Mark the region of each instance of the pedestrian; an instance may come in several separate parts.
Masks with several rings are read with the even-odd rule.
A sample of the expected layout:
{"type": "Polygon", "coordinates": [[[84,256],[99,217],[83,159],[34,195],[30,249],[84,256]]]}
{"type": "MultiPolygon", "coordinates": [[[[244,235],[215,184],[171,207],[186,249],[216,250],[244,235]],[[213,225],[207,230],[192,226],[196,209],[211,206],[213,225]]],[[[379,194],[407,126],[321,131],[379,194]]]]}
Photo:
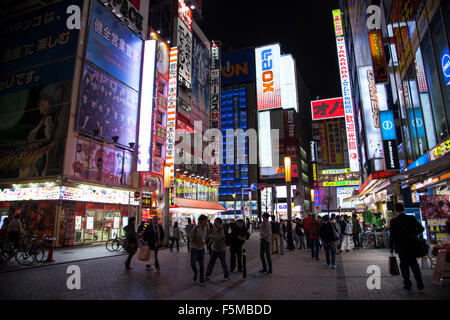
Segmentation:
{"type": "Polygon", "coordinates": [[[341,234],[341,227],[338,219],[340,218],[335,216],[337,215],[333,214],[331,216],[331,223],[332,223],[334,227],[337,232],[339,238],[337,239],[336,244],[336,255],[340,254],[339,253],[340,244],[341,234]]]}
{"type": "Polygon", "coordinates": [[[177,250],[178,253],[179,251],[179,245],[180,231],[178,226],[178,222],[175,222],[175,223],[172,229],[172,233],[170,249],[172,253],[174,243],[176,242],[177,250]]]}
{"type": "Polygon", "coordinates": [[[226,252],[225,233],[222,227],[223,222],[221,218],[215,218],[213,228],[208,236],[212,241],[212,250],[209,262],[207,268],[205,280],[207,281],[211,280],[208,278],[211,276],[214,266],[216,262],[217,258],[219,258],[221,263],[224,274],[223,282],[229,280],[229,271],[226,260],[226,252]]]}
{"type": "Polygon", "coordinates": [[[336,242],[339,238],[339,235],[334,223],[331,223],[328,215],[323,217],[322,223],[320,227],[320,237],[324,244],[324,248],[325,252],[327,265],[334,269],[336,268],[336,242]]]}
{"type": "Polygon", "coordinates": [[[145,227],[145,222],[142,220],[137,229],[137,234],[140,234],[144,231],[145,227]]]}
{"type": "Polygon", "coordinates": [[[390,225],[390,242],[389,246],[391,254],[395,251],[399,256],[400,262],[400,269],[403,279],[405,290],[411,290],[412,284],[410,280],[410,268],[411,268],[419,290],[423,290],[424,286],[420,269],[415,253],[416,249],[412,240],[412,238],[417,238],[418,235],[421,235],[424,230],[423,226],[417,221],[415,217],[405,215],[404,210],[404,205],[398,202],[395,206],[395,212],[397,217],[391,220],[390,225]]]}
{"type": "Polygon", "coordinates": [[[292,224],[290,220],[288,220],[286,228],[287,229],[286,234],[287,234],[286,238],[287,244],[287,249],[290,250],[294,250],[295,248],[293,237],[293,228],[292,224]]]}
{"type": "Polygon", "coordinates": [[[311,214],[307,214],[309,215],[304,219],[303,224],[303,228],[304,228],[307,245],[307,248],[310,249],[311,249],[310,231],[310,224],[312,219],[312,215],[311,214]]]}
{"type": "Polygon", "coordinates": [[[186,236],[187,240],[187,244],[188,252],[190,252],[190,244],[191,246],[190,238],[189,236],[194,226],[191,221],[191,218],[188,218],[187,221],[187,225],[185,227],[186,236]]]}
{"type": "Polygon", "coordinates": [[[299,251],[300,250],[303,248],[305,249],[307,248],[306,244],[305,235],[305,231],[303,227],[303,222],[302,220],[297,218],[296,228],[295,230],[297,237],[299,251]]]}
{"type": "Polygon", "coordinates": [[[320,223],[316,216],[316,214],[311,215],[310,230],[310,239],[311,245],[312,259],[319,260],[320,241],[320,223]]]}
{"type": "Polygon", "coordinates": [[[198,225],[193,228],[190,232],[189,237],[191,244],[191,267],[194,273],[193,281],[196,282],[198,278],[197,262],[199,263],[200,279],[200,285],[203,286],[204,284],[204,261],[206,249],[206,241],[208,237],[208,227],[207,229],[208,220],[207,216],[201,215],[198,219],[198,225]]]}
{"type": "Polygon", "coordinates": [[[251,232],[251,225],[250,220],[247,216],[246,220],[246,224],[245,224],[247,231],[251,232]]]}
{"type": "Polygon", "coordinates": [[[286,240],[286,225],[284,220],[282,219],[280,219],[280,221],[279,226],[280,224],[279,232],[280,255],[284,255],[284,252],[286,240]]]}
{"type": "Polygon", "coordinates": [[[248,230],[244,226],[243,220],[239,219],[236,225],[231,232],[230,255],[230,273],[234,272],[236,265],[236,259],[237,261],[238,272],[243,272],[242,267],[242,249],[245,242],[247,240],[250,238],[250,234],[248,230]]]}
{"type": "Polygon", "coordinates": [[[123,228],[125,232],[125,246],[124,244],[125,249],[128,254],[128,257],[125,263],[126,270],[127,269],[132,269],[130,266],[131,261],[134,254],[136,253],[138,244],[138,239],[137,234],[135,230],[135,225],[136,219],[135,217],[131,217],[128,221],[128,225],[123,228]]]}
{"type": "Polygon", "coordinates": [[[355,249],[359,249],[360,245],[360,240],[361,227],[358,220],[356,213],[355,214],[354,212],[352,221],[353,229],[353,240],[355,248],[355,249]]]}
{"type": "Polygon", "coordinates": [[[209,236],[212,232],[214,228],[210,221],[208,219],[208,226],[207,224],[208,233],[208,237],[206,241],[206,245],[208,250],[209,255],[213,254],[212,253],[212,241],[210,237],[209,236]]]}
{"type": "Polygon", "coordinates": [[[339,253],[342,252],[342,246],[344,239],[344,232],[346,225],[345,221],[344,220],[344,216],[340,216],[342,215],[338,216],[338,221],[337,221],[340,226],[341,234],[340,232],[339,247],[339,253]]]}
{"type": "Polygon", "coordinates": [[[274,215],[273,214],[271,218],[272,220],[270,225],[271,227],[271,246],[272,254],[277,253],[279,253],[279,240],[280,230],[280,226],[279,222],[277,222],[274,215]]]}
{"type": "Polygon", "coordinates": [[[0,233],[0,241],[2,242],[6,239],[8,238],[8,231],[9,219],[7,216],[3,221],[2,228],[1,226],[0,233]]]}
{"type": "Polygon", "coordinates": [[[7,229],[8,233],[8,237],[10,241],[14,243],[16,249],[19,245],[20,236],[23,234],[23,229],[22,224],[20,220],[20,217],[17,213],[9,224],[7,229]]]}
{"type": "Polygon", "coordinates": [[[349,252],[351,248],[351,239],[353,235],[353,225],[351,219],[350,221],[347,215],[345,215],[344,218],[344,228],[340,228],[343,233],[343,240],[341,248],[341,252],[345,250],[347,252],[349,252]]]}
{"type": "Polygon", "coordinates": [[[260,237],[260,258],[262,263],[263,269],[258,272],[262,273],[267,272],[268,274],[272,274],[272,262],[270,254],[270,243],[272,234],[271,233],[271,226],[268,220],[269,218],[269,214],[265,213],[262,216],[263,220],[261,224],[260,237]],[[265,263],[267,259],[267,264],[265,263]]]}
{"type": "MultiPolygon", "coordinates": [[[[155,215],[152,220],[152,221],[147,227],[144,232],[143,236],[144,240],[144,244],[149,246],[150,250],[154,251],[155,268],[158,273],[160,271],[160,267],[158,259],[158,252],[164,238],[165,233],[161,225],[158,224],[159,217],[155,215]]],[[[147,264],[146,267],[149,271],[152,270],[151,264],[147,264]]]]}

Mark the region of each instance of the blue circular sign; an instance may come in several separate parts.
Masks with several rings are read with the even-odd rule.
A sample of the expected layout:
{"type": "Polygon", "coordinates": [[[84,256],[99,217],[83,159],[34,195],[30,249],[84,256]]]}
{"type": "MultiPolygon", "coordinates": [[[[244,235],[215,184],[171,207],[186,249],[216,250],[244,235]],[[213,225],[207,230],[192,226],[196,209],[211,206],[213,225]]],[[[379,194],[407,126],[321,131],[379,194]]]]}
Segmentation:
{"type": "Polygon", "coordinates": [[[258,185],[256,183],[252,183],[254,184],[251,184],[250,188],[252,191],[256,191],[258,189],[258,185]]]}

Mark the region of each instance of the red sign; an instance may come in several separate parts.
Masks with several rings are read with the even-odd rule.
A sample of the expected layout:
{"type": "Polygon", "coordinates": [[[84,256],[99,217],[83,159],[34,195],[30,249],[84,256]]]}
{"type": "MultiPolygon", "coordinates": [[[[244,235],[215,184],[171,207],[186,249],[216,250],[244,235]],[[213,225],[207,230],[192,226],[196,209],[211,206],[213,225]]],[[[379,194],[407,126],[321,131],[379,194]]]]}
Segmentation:
{"type": "Polygon", "coordinates": [[[345,113],[343,101],[343,98],[335,98],[331,99],[327,99],[311,101],[312,120],[321,120],[340,117],[344,117],[345,113]]]}

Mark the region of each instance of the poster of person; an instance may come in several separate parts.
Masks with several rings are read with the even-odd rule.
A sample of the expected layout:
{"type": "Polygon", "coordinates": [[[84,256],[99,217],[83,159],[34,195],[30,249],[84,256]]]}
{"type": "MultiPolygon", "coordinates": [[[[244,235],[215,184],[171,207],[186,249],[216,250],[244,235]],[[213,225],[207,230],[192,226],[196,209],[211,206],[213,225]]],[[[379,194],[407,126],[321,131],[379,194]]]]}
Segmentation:
{"type": "Polygon", "coordinates": [[[68,122],[71,81],[63,81],[36,88],[11,93],[0,96],[0,151],[0,177],[5,178],[22,178],[39,177],[51,175],[58,175],[62,173],[63,153],[68,122]]]}
{"type": "Polygon", "coordinates": [[[35,235],[42,239],[45,236],[54,237],[54,232],[56,213],[56,201],[25,201],[23,202],[17,202],[10,206],[9,218],[19,215],[23,228],[25,234],[31,235],[35,235]]]}
{"type": "Polygon", "coordinates": [[[209,43],[208,48],[194,32],[193,37],[193,60],[192,95],[191,99],[192,109],[191,113],[194,121],[203,121],[203,126],[209,127],[208,121],[209,111],[209,60],[209,43]]]}
{"type": "Polygon", "coordinates": [[[118,142],[123,145],[128,146],[129,143],[136,143],[136,135],[138,111],[138,102],[139,96],[137,92],[93,67],[85,63],[78,112],[77,130],[92,136],[96,134],[93,132],[98,130],[98,137],[106,141],[113,141],[113,137],[118,137],[118,142]]]}
{"type": "Polygon", "coordinates": [[[420,195],[420,208],[422,215],[422,219],[426,220],[433,219],[447,219],[450,215],[450,195],[420,195]]]}

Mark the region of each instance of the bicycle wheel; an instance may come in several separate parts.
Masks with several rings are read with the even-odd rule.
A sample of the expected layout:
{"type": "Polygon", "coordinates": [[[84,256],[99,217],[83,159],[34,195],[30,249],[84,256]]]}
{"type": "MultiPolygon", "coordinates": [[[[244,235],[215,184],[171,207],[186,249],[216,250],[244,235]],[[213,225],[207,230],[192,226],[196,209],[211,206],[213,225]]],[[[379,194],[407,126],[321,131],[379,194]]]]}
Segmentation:
{"type": "Polygon", "coordinates": [[[34,253],[34,258],[36,262],[44,262],[47,258],[46,252],[44,248],[37,248],[35,252],[34,253]]]}
{"type": "Polygon", "coordinates": [[[110,252],[114,252],[115,250],[113,246],[114,246],[114,243],[115,239],[111,239],[107,241],[105,247],[106,245],[106,249],[110,252]]]}
{"type": "Polygon", "coordinates": [[[31,255],[29,250],[23,251],[19,250],[16,255],[15,258],[18,263],[25,266],[30,265],[35,261],[35,257],[32,253],[31,255]]]}

